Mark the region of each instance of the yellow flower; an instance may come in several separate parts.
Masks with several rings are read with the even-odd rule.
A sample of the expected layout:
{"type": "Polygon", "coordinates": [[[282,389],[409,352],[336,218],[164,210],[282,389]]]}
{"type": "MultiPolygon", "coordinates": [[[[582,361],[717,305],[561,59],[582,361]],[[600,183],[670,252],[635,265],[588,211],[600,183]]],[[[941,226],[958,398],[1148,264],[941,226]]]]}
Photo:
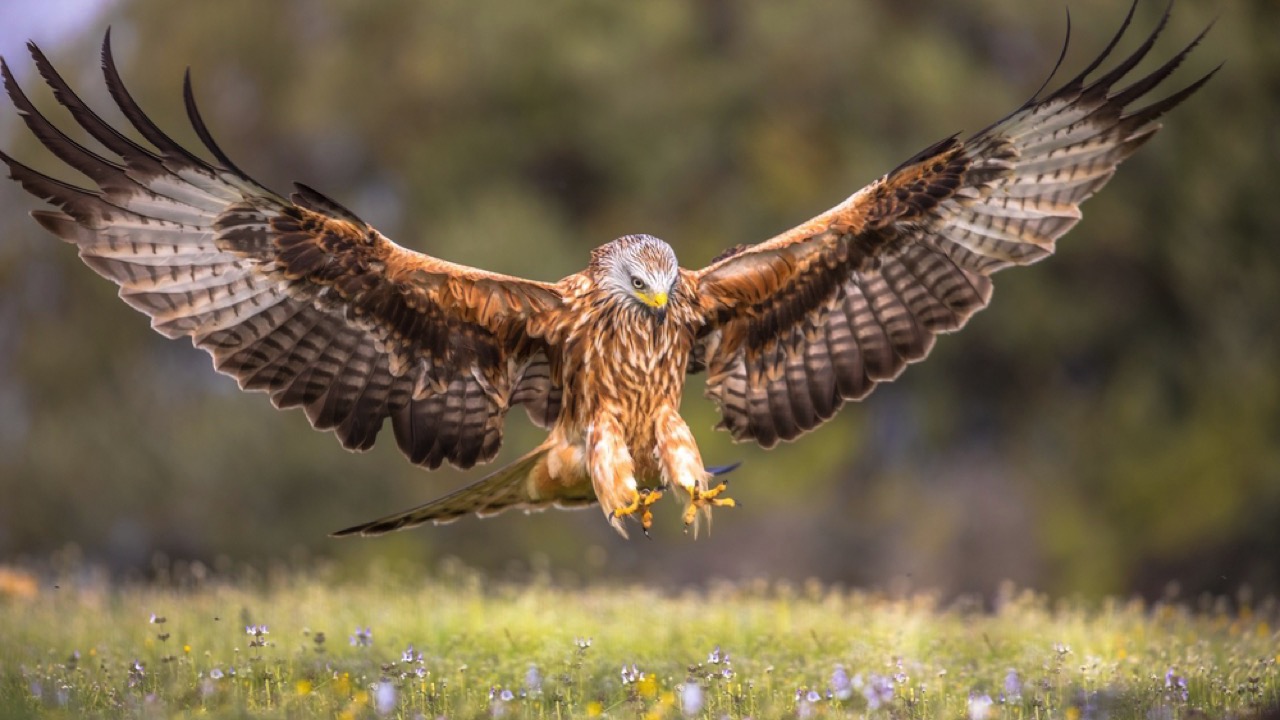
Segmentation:
{"type": "Polygon", "coordinates": [[[638,693],[643,697],[648,698],[656,697],[657,692],[657,686],[656,679],[651,674],[641,679],[637,684],[638,693]]]}
{"type": "Polygon", "coordinates": [[[334,693],[339,696],[347,696],[350,692],[350,678],[349,673],[344,672],[333,685],[334,693]]]}
{"type": "Polygon", "coordinates": [[[592,701],[586,705],[586,712],[588,717],[600,717],[603,713],[604,708],[602,703],[598,701],[592,701]]]}
{"type": "Polygon", "coordinates": [[[191,651],[191,647],[189,644],[185,644],[184,643],[183,648],[184,653],[189,654],[191,651]]]}
{"type": "Polygon", "coordinates": [[[310,695],[312,689],[312,683],[308,680],[298,680],[295,685],[296,693],[300,696],[310,695]]]}

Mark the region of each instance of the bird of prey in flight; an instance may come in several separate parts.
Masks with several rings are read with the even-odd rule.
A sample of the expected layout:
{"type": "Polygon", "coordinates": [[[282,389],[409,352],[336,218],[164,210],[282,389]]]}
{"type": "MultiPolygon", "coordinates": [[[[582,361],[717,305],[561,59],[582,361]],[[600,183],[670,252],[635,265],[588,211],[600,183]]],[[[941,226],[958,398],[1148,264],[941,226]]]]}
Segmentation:
{"type": "Polygon", "coordinates": [[[1042,260],[1080,217],[1080,204],[1109,181],[1119,164],[1157,133],[1160,118],[1207,82],[1209,74],[1158,100],[1148,99],[1204,35],[1144,76],[1130,77],[1166,23],[1169,11],[1131,55],[1103,68],[1133,18],[1133,6],[1113,40],[1083,72],[965,140],[955,136],[935,143],[830,209],[769,240],[730,249],[704,269],[682,268],[671,245],[648,234],[625,235],[595,248],[585,269],[556,282],[540,282],[464,266],[399,246],[331,198],[300,184],[288,198],[259,185],[217,146],[197,111],[189,80],[184,84],[186,111],[209,159],[178,145],[143,113],[120,79],[107,35],[101,57],[109,95],[142,139],[131,139],[90,110],[34,44],[29,47],[40,75],[80,128],[102,147],[92,150],[69,137],[34,107],[5,65],[4,87],[25,124],[48,151],[88,180],[79,185],[53,179],[0,152],[14,181],[54,208],[31,213],[42,228],[75,245],[87,266],[120,286],[120,298],[149,317],[155,330],[169,337],[187,336],[244,389],[266,392],[278,408],[302,407],[313,427],[333,431],[344,448],[366,451],[389,419],[395,442],[412,463],[434,469],[445,462],[464,469],[493,459],[501,444],[505,415],[517,405],[549,433],[545,442],[509,465],[439,500],[336,533],[367,535],[509,509],[600,505],[606,520],[625,536],[629,519],[649,531],[653,503],[666,492],[679,497],[686,526],[732,502],[704,465],[694,438],[678,411],[687,375],[707,372],[706,392],[733,438],[766,446],[801,436],[928,354],[938,334],[957,330],[990,300],[994,272],[1042,260]]]}

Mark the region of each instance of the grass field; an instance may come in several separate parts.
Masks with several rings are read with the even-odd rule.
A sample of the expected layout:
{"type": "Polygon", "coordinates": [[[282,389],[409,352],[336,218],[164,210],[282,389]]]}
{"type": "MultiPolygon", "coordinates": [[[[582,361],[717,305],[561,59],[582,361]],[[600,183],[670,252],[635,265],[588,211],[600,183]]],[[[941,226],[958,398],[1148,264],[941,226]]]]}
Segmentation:
{"type": "Polygon", "coordinates": [[[276,571],[265,576],[213,577],[196,567],[148,584],[114,584],[83,570],[52,579],[0,567],[0,717],[341,717],[346,718],[601,717],[1170,718],[1258,716],[1280,703],[1280,642],[1274,605],[1233,598],[1147,604],[1135,601],[1051,602],[1033,593],[1006,589],[993,599],[942,604],[928,593],[899,597],[807,585],[718,584],[679,593],[635,587],[562,587],[547,581],[498,582],[458,568],[410,581],[376,569],[358,581],[330,572],[276,571]]]}

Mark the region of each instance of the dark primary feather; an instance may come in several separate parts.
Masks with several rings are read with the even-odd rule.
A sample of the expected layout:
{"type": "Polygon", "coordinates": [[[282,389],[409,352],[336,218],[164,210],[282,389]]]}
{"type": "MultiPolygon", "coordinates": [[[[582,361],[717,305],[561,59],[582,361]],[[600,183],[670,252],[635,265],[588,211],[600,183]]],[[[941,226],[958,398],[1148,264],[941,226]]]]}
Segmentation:
{"type": "Polygon", "coordinates": [[[151,147],[136,143],[105,122],[75,94],[36,46],[29,46],[38,71],[76,123],[112,155],[106,158],[71,139],[36,109],[0,60],[5,88],[27,127],[52,154],[87,178],[93,187],[82,187],[50,178],[0,152],[14,180],[58,209],[32,213],[43,228],[78,246],[83,262],[120,286],[121,299],[150,316],[155,329],[170,337],[187,336],[212,355],[216,369],[235,377],[243,389],[267,392],[277,407],[302,407],[315,428],[333,430],[346,448],[367,450],[389,417],[398,445],[413,462],[433,468],[447,461],[464,468],[491,459],[500,447],[503,416],[512,404],[526,404],[537,422],[550,423],[558,409],[557,388],[546,371],[547,351],[526,330],[527,319],[559,302],[554,287],[448,264],[398,247],[331,198],[300,184],[291,202],[267,190],[236,167],[214,141],[196,107],[189,73],[184,84],[184,102],[195,132],[217,162],[211,164],[178,144],[148,118],[120,80],[107,35],[101,59],[108,91],[124,115],[151,147]]]}
{"type": "Polygon", "coordinates": [[[1015,112],[962,142],[953,136],[931,146],[835,208],[767,242],[731,251],[696,275],[707,321],[689,368],[709,372],[707,393],[721,409],[722,423],[738,440],[753,439],[765,446],[796,437],[829,419],[846,400],[857,400],[929,353],[937,334],[957,330],[991,298],[991,274],[1006,267],[1033,263],[1053,253],[1056,240],[1079,221],[1079,204],[1105,185],[1119,164],[1159,130],[1158,118],[1204,85],[1213,71],[1160,101],[1130,108],[1170,75],[1204,36],[1204,31],[1159,68],[1117,90],[1116,86],[1149,53],[1168,18],[1168,9],[1150,36],[1132,53],[1094,81],[1087,80],[1116,47],[1134,15],[1132,6],[1116,36],[1083,72],[1043,98],[1034,97],[1015,112]]]}

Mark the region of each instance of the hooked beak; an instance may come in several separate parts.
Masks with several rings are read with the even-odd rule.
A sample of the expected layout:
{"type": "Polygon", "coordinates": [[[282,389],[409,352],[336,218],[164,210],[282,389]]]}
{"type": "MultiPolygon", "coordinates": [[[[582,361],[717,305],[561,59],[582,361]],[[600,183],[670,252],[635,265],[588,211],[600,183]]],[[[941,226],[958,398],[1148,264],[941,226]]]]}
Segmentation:
{"type": "Polygon", "coordinates": [[[652,294],[637,293],[639,298],[654,314],[660,321],[665,319],[667,313],[668,293],[664,291],[660,291],[652,294]]]}

